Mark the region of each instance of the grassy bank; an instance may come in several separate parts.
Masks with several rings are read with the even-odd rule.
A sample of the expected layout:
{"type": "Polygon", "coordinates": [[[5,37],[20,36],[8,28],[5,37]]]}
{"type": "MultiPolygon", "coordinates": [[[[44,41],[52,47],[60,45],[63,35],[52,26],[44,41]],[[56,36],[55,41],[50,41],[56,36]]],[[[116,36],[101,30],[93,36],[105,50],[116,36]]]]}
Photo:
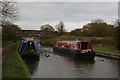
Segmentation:
{"type": "Polygon", "coordinates": [[[30,76],[30,74],[28,70],[26,65],[25,64],[22,60],[17,52],[17,45],[15,45],[11,47],[3,52],[2,55],[3,64],[2,65],[2,76],[3,80],[5,78],[15,78],[17,80],[19,78],[23,78],[20,80],[27,80],[28,79],[29,80],[30,76]]]}
{"type": "Polygon", "coordinates": [[[13,43],[13,41],[3,41],[2,44],[2,48],[3,48],[8,45],[13,43]]]}
{"type": "Polygon", "coordinates": [[[2,48],[3,48],[8,45],[16,42],[20,42],[20,40],[12,41],[14,40],[6,40],[2,41],[2,48]]]}
{"type": "Polygon", "coordinates": [[[109,46],[100,46],[96,45],[98,46],[93,46],[93,50],[98,51],[108,52],[111,53],[120,54],[120,50],[115,49],[109,46]]]}

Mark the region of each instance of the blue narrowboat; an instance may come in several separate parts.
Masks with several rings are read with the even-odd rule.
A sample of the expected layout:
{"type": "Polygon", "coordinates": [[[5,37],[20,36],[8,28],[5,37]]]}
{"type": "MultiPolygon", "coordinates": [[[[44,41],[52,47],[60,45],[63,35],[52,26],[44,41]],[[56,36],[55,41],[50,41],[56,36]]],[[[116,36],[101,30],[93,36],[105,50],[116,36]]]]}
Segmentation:
{"type": "Polygon", "coordinates": [[[37,41],[31,40],[24,40],[26,41],[21,41],[21,42],[18,49],[19,54],[23,57],[24,56],[34,56],[39,57],[41,53],[40,48],[40,46],[37,41]]]}
{"type": "Polygon", "coordinates": [[[71,54],[75,57],[78,57],[80,59],[90,60],[94,60],[95,54],[93,50],[92,49],[92,44],[90,42],[84,41],[57,41],[53,48],[53,51],[61,52],[65,54],[67,54],[65,53],[71,54]]]}

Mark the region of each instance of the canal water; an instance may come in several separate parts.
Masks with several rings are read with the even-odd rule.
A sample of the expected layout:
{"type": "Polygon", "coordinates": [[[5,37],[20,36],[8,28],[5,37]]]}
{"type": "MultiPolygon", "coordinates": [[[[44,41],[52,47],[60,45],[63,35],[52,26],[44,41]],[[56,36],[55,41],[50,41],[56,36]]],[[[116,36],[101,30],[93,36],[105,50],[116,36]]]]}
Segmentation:
{"type": "Polygon", "coordinates": [[[53,52],[53,51],[52,47],[42,47],[41,49],[43,52],[43,54],[41,54],[40,59],[39,61],[32,59],[24,59],[24,60],[30,71],[32,79],[33,78],[118,78],[118,60],[108,58],[100,57],[96,56],[94,60],[95,61],[88,61],[76,60],[68,56],[64,55],[60,55],[60,53],[53,52]]]}

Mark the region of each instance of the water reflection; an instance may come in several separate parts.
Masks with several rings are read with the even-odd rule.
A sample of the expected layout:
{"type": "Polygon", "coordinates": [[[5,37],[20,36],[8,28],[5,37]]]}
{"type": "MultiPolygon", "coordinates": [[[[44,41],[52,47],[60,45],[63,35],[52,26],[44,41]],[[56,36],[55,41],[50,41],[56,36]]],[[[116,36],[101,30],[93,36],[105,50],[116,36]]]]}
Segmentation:
{"type": "Polygon", "coordinates": [[[38,67],[38,63],[39,61],[37,59],[33,58],[22,58],[29,70],[31,75],[35,73],[33,72],[36,72],[38,67]]]}
{"type": "Polygon", "coordinates": [[[63,56],[61,57],[73,58],[73,55],[67,55],[69,54],[59,52],[53,51],[53,54],[56,55],[63,56]]]}
{"type": "Polygon", "coordinates": [[[77,69],[85,68],[85,67],[91,68],[91,65],[94,65],[95,61],[86,61],[78,60],[74,60],[75,66],[77,69]],[[88,67],[88,66],[89,66],[90,67],[88,67]]]}
{"type": "MultiPolygon", "coordinates": [[[[87,61],[77,60],[75,58],[74,63],[77,73],[78,71],[79,73],[82,77],[87,78],[87,77],[92,71],[94,67],[95,61],[94,60],[90,61],[87,61]]],[[[89,77],[88,76],[88,78],[89,78],[89,77]]]]}
{"type": "MultiPolygon", "coordinates": [[[[95,64],[95,61],[93,60],[82,60],[77,57],[73,57],[72,55],[62,53],[56,52],[52,52],[56,55],[58,55],[64,57],[64,60],[70,62],[69,65],[71,63],[75,68],[74,67],[73,73],[76,73],[73,75],[75,75],[75,78],[90,78],[87,76],[89,76],[93,69],[95,64]]],[[[70,76],[69,75],[69,77],[70,77],[70,76]]],[[[71,77],[72,77],[72,76],[71,75],[71,77]]],[[[74,77],[74,76],[73,76],[73,77],[74,77]]]]}

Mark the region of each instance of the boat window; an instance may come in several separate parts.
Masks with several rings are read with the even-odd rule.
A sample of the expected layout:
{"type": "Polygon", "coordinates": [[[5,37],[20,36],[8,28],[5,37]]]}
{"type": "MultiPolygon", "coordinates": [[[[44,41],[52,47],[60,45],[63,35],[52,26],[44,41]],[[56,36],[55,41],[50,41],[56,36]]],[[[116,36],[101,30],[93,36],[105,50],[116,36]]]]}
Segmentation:
{"type": "Polygon", "coordinates": [[[64,47],[64,44],[62,44],[62,47],[64,47]]]}
{"type": "Polygon", "coordinates": [[[78,43],[77,48],[80,49],[80,43],[78,43]]]}
{"type": "Polygon", "coordinates": [[[74,49],[75,48],[75,44],[72,44],[72,48],[74,49]]]}
{"type": "Polygon", "coordinates": [[[60,43],[60,47],[62,47],[62,44],[64,43],[60,43]]]}
{"type": "Polygon", "coordinates": [[[66,44],[66,48],[69,48],[70,45],[68,44],[66,44]]]}
{"type": "Polygon", "coordinates": [[[81,48],[82,50],[87,49],[88,49],[88,42],[81,42],[81,48]]]}
{"type": "Polygon", "coordinates": [[[33,41],[29,41],[26,47],[26,51],[31,52],[35,52],[35,47],[33,41]]]}
{"type": "Polygon", "coordinates": [[[64,44],[65,49],[67,45],[68,44],[64,44]]]}
{"type": "Polygon", "coordinates": [[[23,43],[23,44],[20,51],[21,52],[24,50],[26,43],[23,43]]]}
{"type": "Polygon", "coordinates": [[[60,43],[58,43],[58,47],[60,47],[60,43]]]}

